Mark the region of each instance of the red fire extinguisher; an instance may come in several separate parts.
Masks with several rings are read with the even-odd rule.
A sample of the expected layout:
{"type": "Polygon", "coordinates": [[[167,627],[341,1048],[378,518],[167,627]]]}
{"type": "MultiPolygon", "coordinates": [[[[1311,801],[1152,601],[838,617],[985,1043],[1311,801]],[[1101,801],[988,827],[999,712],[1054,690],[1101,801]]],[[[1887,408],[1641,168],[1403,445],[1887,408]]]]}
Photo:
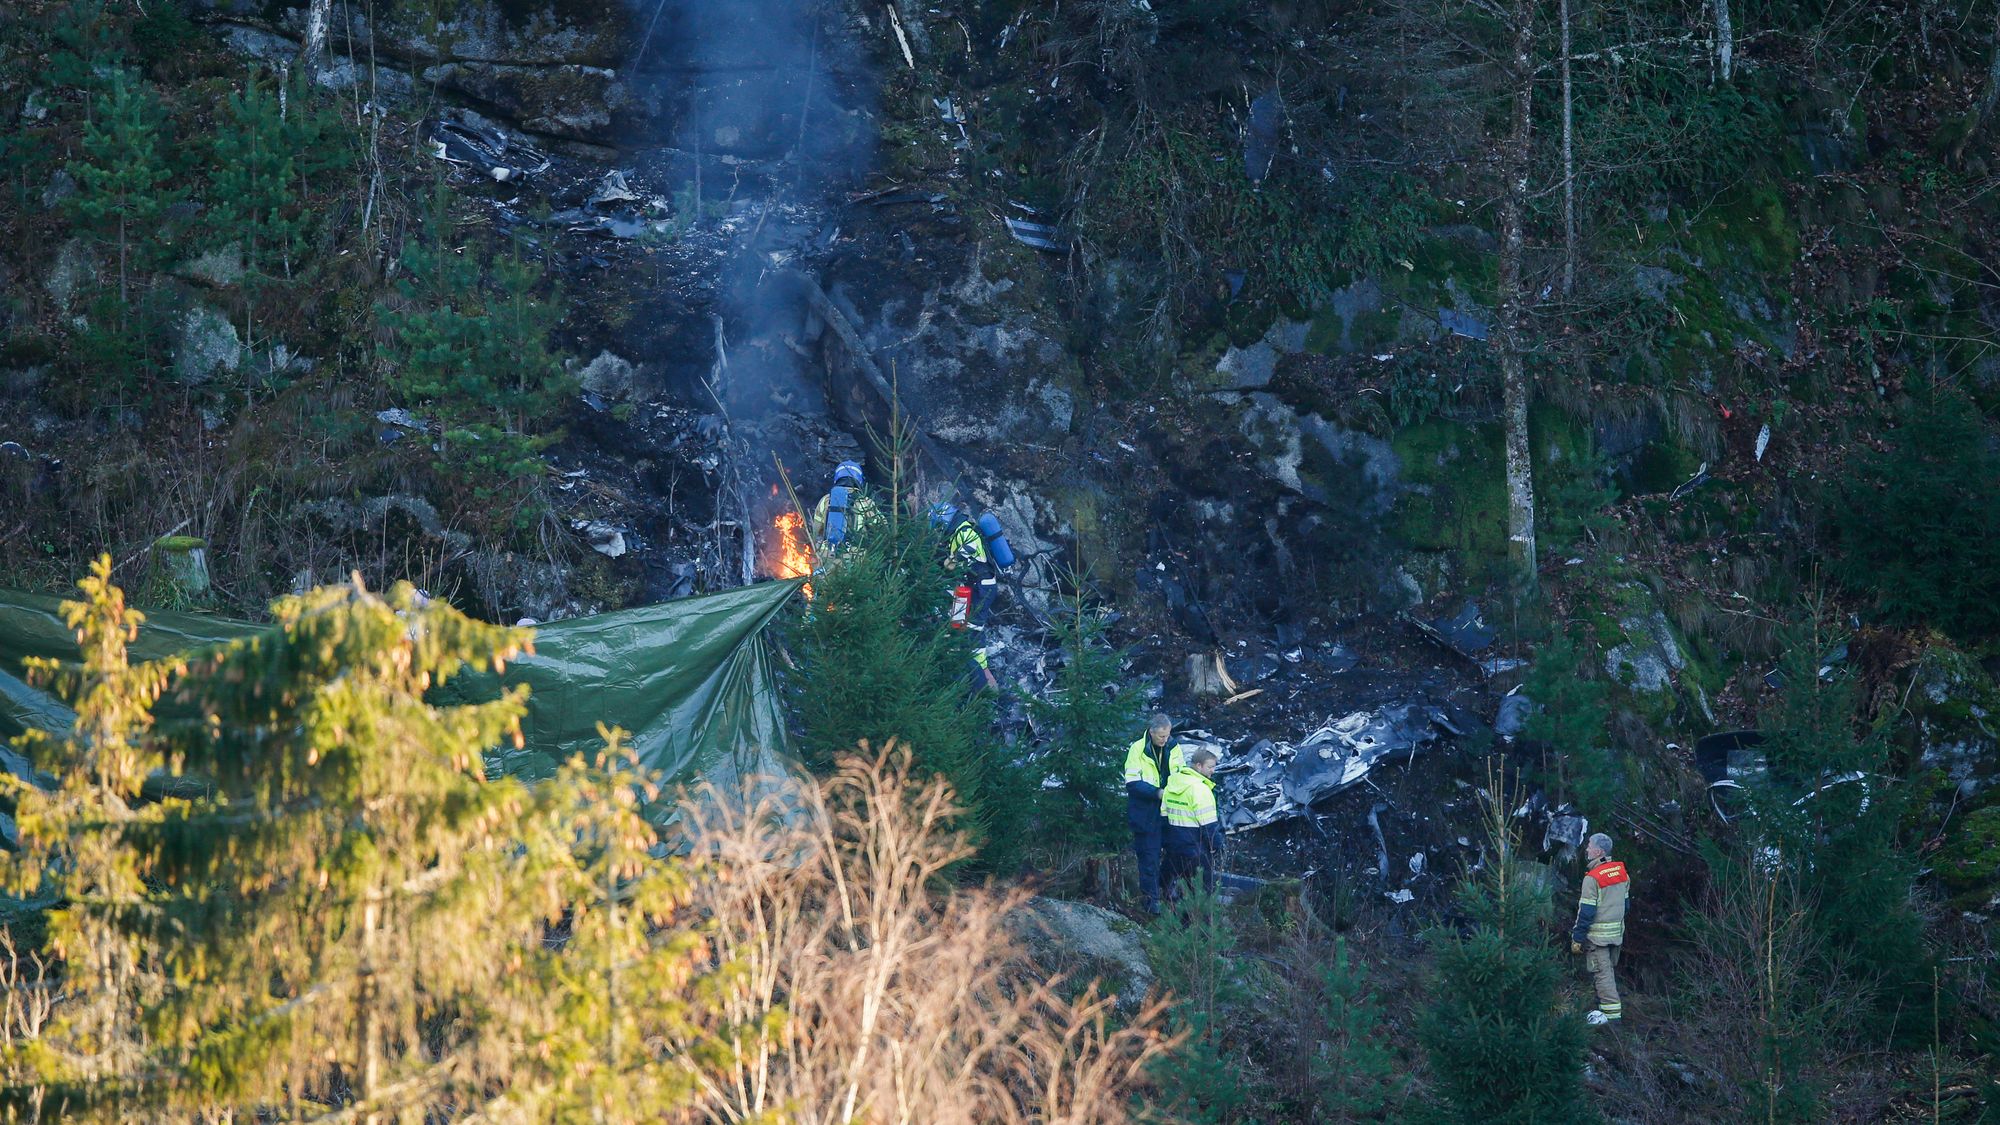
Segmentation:
{"type": "Polygon", "coordinates": [[[969,607],[972,591],[969,585],[959,585],[952,592],[952,601],[949,620],[951,629],[964,629],[968,626],[969,607]]]}

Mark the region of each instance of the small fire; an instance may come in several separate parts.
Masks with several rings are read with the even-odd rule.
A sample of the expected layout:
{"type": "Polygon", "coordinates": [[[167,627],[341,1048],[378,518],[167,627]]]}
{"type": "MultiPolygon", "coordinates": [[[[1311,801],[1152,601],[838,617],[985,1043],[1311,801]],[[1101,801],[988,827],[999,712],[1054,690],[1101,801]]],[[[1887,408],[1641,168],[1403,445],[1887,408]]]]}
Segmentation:
{"type": "Polygon", "coordinates": [[[791,578],[809,576],[812,570],[812,553],[805,536],[803,518],[795,510],[778,514],[774,522],[777,539],[778,552],[774,570],[777,578],[791,578]]]}

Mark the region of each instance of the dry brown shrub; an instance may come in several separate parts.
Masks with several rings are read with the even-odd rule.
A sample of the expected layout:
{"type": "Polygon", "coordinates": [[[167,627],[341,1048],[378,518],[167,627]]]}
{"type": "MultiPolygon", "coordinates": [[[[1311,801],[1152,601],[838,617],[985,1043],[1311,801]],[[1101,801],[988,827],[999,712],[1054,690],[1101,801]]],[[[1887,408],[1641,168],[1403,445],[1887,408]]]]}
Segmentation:
{"type": "Polygon", "coordinates": [[[947,870],[970,853],[965,836],[950,826],[959,811],[945,782],[914,777],[909,752],[893,744],[842,758],[833,776],[805,793],[802,809],[787,809],[770,799],[732,803],[708,794],[685,811],[705,855],[696,901],[717,962],[710,1027],[692,1028],[679,1049],[698,1073],[698,1101],[679,1119],[699,1122],[902,1123],[929,1125],[1085,1125],[1124,1121],[1149,1064],[1171,1045],[1162,1032],[1163,1003],[1156,1000],[1119,1025],[1111,1020],[1111,1000],[1092,986],[1072,998],[1061,980],[1039,971],[1003,925],[1025,891],[952,887],[947,870]]]}

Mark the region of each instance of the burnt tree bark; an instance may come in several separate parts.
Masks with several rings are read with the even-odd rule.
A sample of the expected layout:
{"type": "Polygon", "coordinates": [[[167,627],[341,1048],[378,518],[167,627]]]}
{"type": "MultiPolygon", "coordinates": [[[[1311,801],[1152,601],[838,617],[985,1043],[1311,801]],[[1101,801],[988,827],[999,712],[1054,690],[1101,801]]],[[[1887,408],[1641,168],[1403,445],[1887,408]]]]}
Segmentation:
{"type": "Polygon", "coordinates": [[[1526,294],[1523,287],[1524,213],[1527,206],[1532,135],[1534,3],[1530,0],[1514,0],[1510,6],[1512,43],[1508,76],[1511,87],[1511,125],[1501,150],[1501,243],[1498,266],[1499,300],[1498,344],[1503,387],[1509,554],[1520,588],[1531,591],[1537,584],[1535,505],[1528,427],[1532,389],[1526,367],[1526,294]]]}

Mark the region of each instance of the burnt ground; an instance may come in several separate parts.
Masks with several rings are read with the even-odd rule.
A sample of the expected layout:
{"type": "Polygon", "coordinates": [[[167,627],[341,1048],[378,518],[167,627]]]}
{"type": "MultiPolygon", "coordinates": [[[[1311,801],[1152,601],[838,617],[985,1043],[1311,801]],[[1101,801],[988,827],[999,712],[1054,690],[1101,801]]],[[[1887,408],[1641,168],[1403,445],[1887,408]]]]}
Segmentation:
{"type": "MultiPolygon", "coordinates": [[[[976,504],[1001,512],[1023,553],[1022,590],[1035,602],[1071,573],[1085,572],[1127,655],[1129,680],[1188,729],[1239,755],[1261,741],[1296,742],[1340,716],[1410,705],[1441,710],[1457,732],[1384,759],[1360,782],[1315,804],[1309,815],[1233,834],[1228,870],[1261,879],[1303,879],[1336,901],[1372,900],[1411,932],[1446,908],[1447,890],[1479,854],[1478,784],[1500,693],[1478,667],[1379,607],[1387,556],[1368,514],[1332,497],[1307,497],[1273,479],[1231,417],[1226,397],[1112,394],[1069,359],[1058,313],[1063,262],[1009,240],[1002,215],[960,210],[951,175],[904,182],[843,171],[806,176],[787,154],[703,153],[665,142],[616,157],[547,149],[480,118],[451,112],[432,128],[456,135],[454,179],[556,274],[571,298],[570,345],[587,366],[565,439],[550,451],[558,510],[580,538],[606,556],[620,588],[611,600],[646,602],[720,589],[772,575],[772,518],[790,505],[782,464],[805,505],[817,498],[825,465],[871,453],[865,419],[837,400],[843,357],[796,279],[818,284],[881,368],[947,472],[976,504]],[[1245,696],[1227,704],[1189,694],[1186,660],[1218,653],[1245,696]],[[1021,410],[1024,392],[1060,385],[1086,394],[1064,418],[1021,410]],[[1107,514],[1094,536],[1078,520],[1086,501],[1107,514]],[[1374,811],[1389,864],[1379,861],[1374,811]],[[496,182],[494,165],[522,171],[496,182]]],[[[1043,689],[1048,642],[1034,609],[1007,595],[998,619],[1010,644],[994,661],[1011,697],[1043,689]]],[[[833,106],[865,96],[830,79],[823,92],[833,106]]],[[[1022,736],[1020,707],[1003,705],[1004,738],[1022,736]]]]}

